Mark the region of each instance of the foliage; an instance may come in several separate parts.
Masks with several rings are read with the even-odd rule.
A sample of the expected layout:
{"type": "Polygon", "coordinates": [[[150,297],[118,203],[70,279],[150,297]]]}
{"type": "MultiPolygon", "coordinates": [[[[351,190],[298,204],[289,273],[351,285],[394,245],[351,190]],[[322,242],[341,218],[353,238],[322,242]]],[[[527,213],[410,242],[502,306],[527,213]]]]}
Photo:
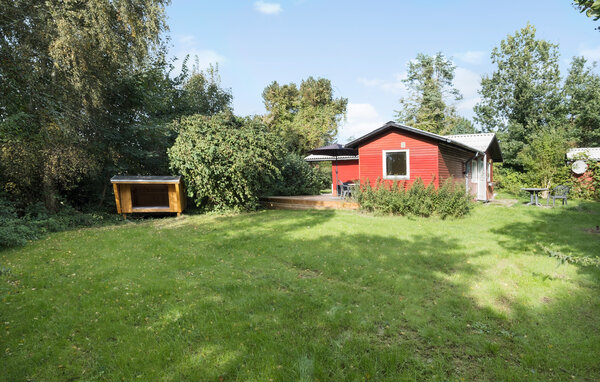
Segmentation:
{"type": "Polygon", "coordinates": [[[529,180],[527,174],[521,171],[516,170],[509,166],[505,166],[501,163],[496,163],[494,166],[494,179],[495,187],[499,190],[504,190],[513,195],[517,195],[522,192],[520,189],[528,184],[529,180]]]}
{"type": "Polygon", "coordinates": [[[317,168],[312,166],[299,155],[294,153],[289,153],[279,160],[276,165],[280,171],[280,175],[271,187],[268,193],[272,195],[282,195],[286,196],[301,195],[314,195],[319,194],[320,190],[327,186],[330,180],[328,177],[324,183],[322,172],[317,168]]]}
{"type": "Polygon", "coordinates": [[[568,166],[566,172],[568,175],[564,178],[562,183],[571,187],[570,194],[583,199],[594,200],[600,200],[600,162],[598,161],[589,159],[585,154],[575,155],[574,160],[583,160],[587,165],[587,171],[581,176],[575,178],[572,174],[571,170],[568,166]]]}
{"type": "Polygon", "coordinates": [[[565,164],[565,160],[568,144],[565,131],[559,128],[539,130],[531,135],[531,140],[527,146],[520,152],[517,159],[522,163],[528,175],[531,184],[543,187],[549,188],[554,184],[557,177],[568,175],[568,170],[565,164]]]}
{"type": "MultiPolygon", "coordinates": [[[[585,13],[588,17],[593,18],[594,22],[600,19],[600,1],[596,0],[573,0],[574,5],[578,8],[581,13],[585,13]]],[[[595,29],[600,30],[600,26],[595,29]]]]}
{"type": "Polygon", "coordinates": [[[550,126],[561,126],[565,121],[565,113],[559,87],[560,79],[558,46],[544,40],[536,40],[536,29],[529,24],[501,42],[499,47],[494,48],[491,55],[492,62],[498,66],[492,75],[482,77],[480,93],[482,100],[474,109],[476,115],[475,119],[485,131],[497,131],[502,143],[505,164],[522,170],[523,164],[518,155],[537,132],[550,126]]]}
{"type": "Polygon", "coordinates": [[[448,135],[469,134],[474,134],[478,132],[471,120],[468,119],[461,116],[455,116],[455,117],[451,126],[451,130],[448,131],[448,135]]]}
{"type": "Polygon", "coordinates": [[[468,127],[467,120],[456,115],[455,106],[451,103],[461,100],[463,95],[453,85],[455,65],[440,52],[433,56],[429,56],[421,53],[417,55],[416,59],[409,62],[407,78],[403,80],[410,92],[409,97],[400,99],[401,110],[397,111],[397,120],[410,126],[423,130],[443,135],[452,133],[456,134],[468,127]]]}
{"type": "Polygon", "coordinates": [[[565,254],[560,251],[553,248],[541,245],[541,249],[550,257],[557,259],[560,265],[567,264],[576,264],[584,266],[592,266],[600,268],[600,258],[596,257],[580,256],[574,255],[571,253],[565,254]]]}
{"type": "Polygon", "coordinates": [[[107,214],[97,211],[90,213],[82,213],[68,206],[64,206],[56,213],[48,211],[42,203],[38,203],[30,205],[25,208],[18,208],[15,203],[8,198],[6,194],[0,193],[0,249],[16,246],[24,245],[29,241],[38,239],[49,233],[54,232],[62,231],[75,228],[97,226],[108,223],[113,224],[123,221],[113,214],[107,214]]]}
{"type": "MultiPolygon", "coordinates": [[[[41,2],[30,0],[17,1],[1,0],[0,39],[0,112],[0,149],[4,163],[24,164],[25,171],[14,169],[11,164],[2,166],[0,177],[7,180],[7,190],[15,195],[41,195],[50,210],[58,209],[58,196],[61,191],[72,189],[83,179],[99,171],[111,159],[114,136],[125,127],[117,119],[128,100],[124,94],[118,94],[124,79],[163,53],[160,36],[165,29],[164,0],[115,1],[93,0],[84,2],[64,1],[41,2]],[[18,152],[12,148],[34,148],[26,156],[18,152]],[[18,176],[23,173],[28,177],[21,180],[18,176]]],[[[135,112],[126,113],[135,118],[135,112]]]]}
{"type": "Polygon", "coordinates": [[[417,178],[409,188],[405,182],[394,183],[390,185],[378,179],[373,188],[368,180],[363,184],[356,186],[353,192],[353,196],[363,210],[385,214],[404,215],[410,215],[427,217],[437,213],[443,220],[447,217],[461,217],[467,215],[471,209],[473,204],[471,198],[467,193],[464,187],[450,178],[445,181],[438,191],[432,182],[426,187],[421,179],[417,178]]]}
{"type": "Polygon", "coordinates": [[[331,82],[327,79],[310,77],[302,81],[299,88],[293,83],[282,85],[275,81],[266,87],[262,94],[267,113],[263,118],[270,130],[278,134],[282,139],[287,150],[302,155],[308,151],[332,142],[338,131],[339,124],[346,116],[347,98],[334,98],[331,82]]]}
{"type": "Polygon", "coordinates": [[[600,76],[593,71],[596,67],[595,63],[590,67],[586,67],[586,60],[582,57],[574,57],[567,77],[564,84],[563,92],[568,112],[569,126],[569,137],[577,142],[578,147],[600,147],[600,76]]]}
{"type": "Polygon", "coordinates": [[[218,64],[211,65],[205,70],[200,70],[196,63],[189,78],[185,78],[182,91],[182,103],[179,115],[190,115],[194,114],[213,115],[223,112],[232,111],[231,103],[233,98],[230,89],[224,89],[221,85],[221,80],[218,71],[218,64]]]}
{"type": "Polygon", "coordinates": [[[276,136],[268,131],[266,127],[257,119],[239,118],[227,112],[210,117],[197,115],[182,118],[173,123],[173,127],[178,133],[175,143],[168,151],[171,169],[184,177],[189,197],[193,198],[196,204],[202,208],[222,210],[227,209],[251,209],[256,207],[261,192],[281,174],[277,166],[277,160],[282,154],[281,146],[276,136]]]}

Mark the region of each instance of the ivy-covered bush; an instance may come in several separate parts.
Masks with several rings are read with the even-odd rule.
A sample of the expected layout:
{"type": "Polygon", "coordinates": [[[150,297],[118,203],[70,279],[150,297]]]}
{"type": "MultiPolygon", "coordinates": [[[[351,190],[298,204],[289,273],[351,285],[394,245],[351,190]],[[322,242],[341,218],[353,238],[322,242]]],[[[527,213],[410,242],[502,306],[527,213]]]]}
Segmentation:
{"type": "Polygon", "coordinates": [[[371,212],[398,215],[410,215],[426,217],[437,215],[442,218],[451,217],[461,217],[469,213],[473,205],[472,198],[467,193],[463,185],[450,179],[446,180],[440,188],[436,189],[432,182],[426,187],[421,179],[417,178],[410,187],[404,182],[395,182],[391,185],[378,179],[373,188],[368,180],[362,185],[357,185],[352,193],[362,209],[371,212]]]}
{"type": "Polygon", "coordinates": [[[278,159],[282,157],[281,145],[276,135],[270,133],[259,119],[237,117],[229,113],[222,113],[211,117],[196,115],[182,118],[172,124],[178,133],[174,145],[167,151],[172,171],[183,176],[188,194],[200,208],[211,210],[244,210],[256,208],[259,196],[267,192],[269,188],[280,175],[280,171],[277,166],[278,159]]]}
{"type": "Polygon", "coordinates": [[[562,184],[565,184],[571,187],[570,194],[572,196],[578,198],[590,200],[600,200],[600,162],[586,158],[580,158],[585,161],[588,167],[584,175],[577,177],[573,176],[573,173],[569,170],[568,176],[562,184]]]}
{"type": "Polygon", "coordinates": [[[324,181],[322,172],[305,161],[302,156],[294,153],[288,153],[276,164],[280,171],[280,175],[276,180],[272,186],[269,194],[274,195],[294,196],[295,195],[316,195],[330,182],[330,177],[324,181]]]}

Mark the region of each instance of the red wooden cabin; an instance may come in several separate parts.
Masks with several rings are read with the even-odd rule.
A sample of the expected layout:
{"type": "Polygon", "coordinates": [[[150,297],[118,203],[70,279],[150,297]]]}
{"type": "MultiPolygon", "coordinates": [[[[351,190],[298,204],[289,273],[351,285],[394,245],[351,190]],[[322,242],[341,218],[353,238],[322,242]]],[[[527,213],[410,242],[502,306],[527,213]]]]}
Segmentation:
{"type": "MultiPolygon", "coordinates": [[[[364,183],[368,180],[373,184],[380,178],[385,182],[404,181],[409,185],[419,176],[427,185],[432,182],[437,187],[450,177],[458,181],[464,182],[468,190],[479,200],[489,201],[493,196],[493,162],[502,162],[502,154],[495,133],[442,136],[392,122],[389,122],[379,128],[345,145],[345,147],[358,149],[358,157],[338,159],[338,177],[342,182],[357,180],[364,183]]],[[[332,186],[334,194],[336,188],[332,186]]]]}

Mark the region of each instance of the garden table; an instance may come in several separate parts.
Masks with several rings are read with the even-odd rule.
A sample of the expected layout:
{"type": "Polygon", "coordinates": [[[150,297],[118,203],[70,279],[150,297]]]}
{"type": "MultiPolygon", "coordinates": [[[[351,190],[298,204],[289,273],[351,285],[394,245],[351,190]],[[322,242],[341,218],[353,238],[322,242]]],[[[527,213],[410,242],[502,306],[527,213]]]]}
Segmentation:
{"type": "Polygon", "coordinates": [[[526,191],[530,193],[530,202],[526,204],[528,205],[532,205],[541,206],[541,205],[538,201],[538,196],[539,192],[543,191],[547,191],[550,189],[546,188],[521,188],[521,190],[526,191]]]}

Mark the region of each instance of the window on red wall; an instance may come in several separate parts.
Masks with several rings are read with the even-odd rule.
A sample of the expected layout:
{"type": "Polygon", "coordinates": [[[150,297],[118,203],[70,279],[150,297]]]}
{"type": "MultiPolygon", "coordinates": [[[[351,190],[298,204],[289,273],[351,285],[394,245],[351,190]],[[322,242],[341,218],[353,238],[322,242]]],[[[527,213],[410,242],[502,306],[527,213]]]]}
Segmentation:
{"type": "Polygon", "coordinates": [[[409,150],[384,150],[382,159],[383,165],[383,178],[386,179],[398,180],[399,179],[410,179],[409,168],[409,150]]]}

